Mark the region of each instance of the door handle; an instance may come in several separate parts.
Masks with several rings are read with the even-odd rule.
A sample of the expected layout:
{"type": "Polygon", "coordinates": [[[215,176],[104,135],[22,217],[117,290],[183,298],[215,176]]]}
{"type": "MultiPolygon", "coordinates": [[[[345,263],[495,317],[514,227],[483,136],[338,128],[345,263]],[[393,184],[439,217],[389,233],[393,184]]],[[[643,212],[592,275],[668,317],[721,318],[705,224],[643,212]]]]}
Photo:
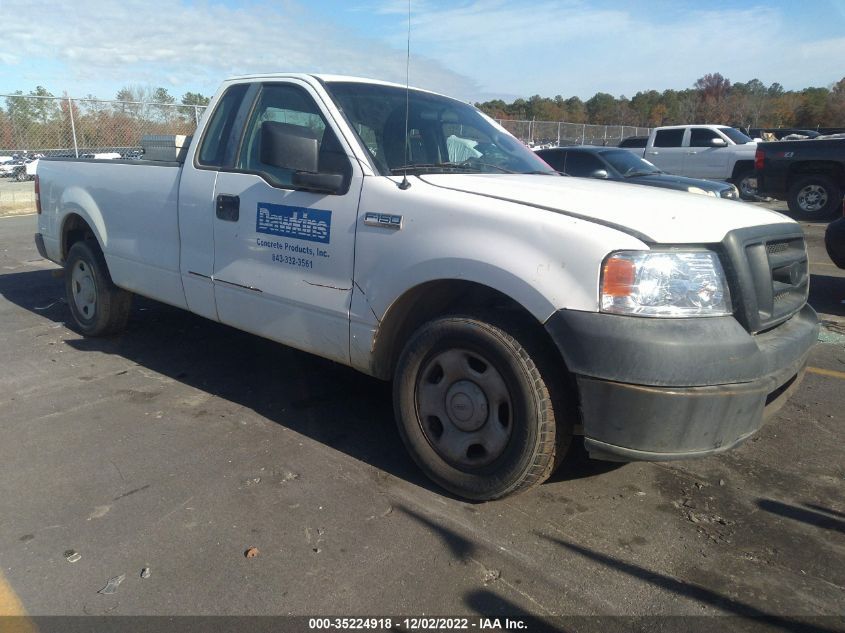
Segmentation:
{"type": "Polygon", "coordinates": [[[222,220],[232,222],[237,222],[239,219],[239,197],[232,195],[222,194],[217,196],[216,203],[216,217],[222,220]]]}
{"type": "Polygon", "coordinates": [[[648,154],[651,155],[657,155],[660,153],[656,151],[649,151],[648,154]]]}
{"type": "Polygon", "coordinates": [[[692,155],[697,154],[697,151],[689,151],[688,154],[692,155]]]}

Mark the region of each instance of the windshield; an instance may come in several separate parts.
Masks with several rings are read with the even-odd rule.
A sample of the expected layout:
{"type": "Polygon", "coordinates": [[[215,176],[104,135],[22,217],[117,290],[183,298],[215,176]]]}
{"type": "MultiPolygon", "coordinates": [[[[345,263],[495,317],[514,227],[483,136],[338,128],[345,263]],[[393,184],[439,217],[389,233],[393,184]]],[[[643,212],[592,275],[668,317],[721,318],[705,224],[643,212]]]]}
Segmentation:
{"type": "Polygon", "coordinates": [[[615,169],[624,177],[628,177],[646,175],[661,173],[659,169],[651,163],[640,157],[639,157],[628,151],[622,150],[607,151],[602,153],[602,157],[615,169]]]}
{"type": "Polygon", "coordinates": [[[519,141],[475,108],[456,100],[411,89],[408,95],[408,118],[406,138],[406,89],[399,87],[353,82],[328,82],[327,87],[335,102],[342,111],[366,148],[382,175],[398,174],[406,170],[413,173],[444,173],[467,172],[502,173],[534,173],[555,174],[552,169],[519,141]]]}
{"type": "Polygon", "coordinates": [[[740,145],[753,142],[753,139],[747,136],[738,130],[734,128],[726,127],[719,127],[718,130],[733,141],[736,144],[740,145]]]}

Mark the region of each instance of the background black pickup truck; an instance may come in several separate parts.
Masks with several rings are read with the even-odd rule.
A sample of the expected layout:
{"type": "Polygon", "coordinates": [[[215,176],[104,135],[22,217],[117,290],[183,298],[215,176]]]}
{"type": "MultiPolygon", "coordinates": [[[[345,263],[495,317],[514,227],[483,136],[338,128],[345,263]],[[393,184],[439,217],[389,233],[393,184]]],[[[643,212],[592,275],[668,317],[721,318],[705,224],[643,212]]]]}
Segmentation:
{"type": "Polygon", "coordinates": [[[758,194],[786,200],[792,212],[805,218],[821,219],[830,217],[841,208],[843,192],[845,188],[845,139],[828,139],[772,142],[759,144],[756,152],[755,161],[758,194]]]}

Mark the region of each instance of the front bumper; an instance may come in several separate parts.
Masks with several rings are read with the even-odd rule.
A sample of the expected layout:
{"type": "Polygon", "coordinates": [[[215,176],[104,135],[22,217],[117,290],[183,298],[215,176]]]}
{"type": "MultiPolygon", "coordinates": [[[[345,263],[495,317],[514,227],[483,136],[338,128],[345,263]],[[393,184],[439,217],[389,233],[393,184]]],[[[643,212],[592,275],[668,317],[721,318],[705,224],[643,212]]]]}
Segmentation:
{"type": "Polygon", "coordinates": [[[560,310],[545,325],[577,381],[586,446],[592,458],[614,460],[669,460],[696,457],[724,451],[744,441],[761,426],[765,418],[781,406],[800,382],[807,357],[818,336],[818,317],[808,304],[788,320],[766,332],[751,336],[733,317],[682,319],[646,318],[560,310]]]}

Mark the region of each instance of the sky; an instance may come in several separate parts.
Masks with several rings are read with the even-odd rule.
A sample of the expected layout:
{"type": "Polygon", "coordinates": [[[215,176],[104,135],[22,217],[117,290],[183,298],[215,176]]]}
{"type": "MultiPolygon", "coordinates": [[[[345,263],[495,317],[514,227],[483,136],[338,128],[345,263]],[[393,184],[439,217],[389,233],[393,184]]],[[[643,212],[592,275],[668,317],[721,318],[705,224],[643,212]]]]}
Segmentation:
{"type": "MultiPolygon", "coordinates": [[[[767,85],[777,81],[787,89],[829,86],[845,76],[845,0],[427,0],[411,0],[410,84],[471,101],[557,95],[587,98],[600,91],[630,97],[640,90],[691,87],[703,74],[719,72],[734,82],[757,78],[767,85]]],[[[317,72],[363,76],[405,83],[408,18],[408,0],[0,0],[0,94],[43,86],[55,95],[113,97],[122,86],[133,85],[163,86],[177,98],[189,91],[212,95],[221,80],[234,75],[267,72],[317,72]]]]}

